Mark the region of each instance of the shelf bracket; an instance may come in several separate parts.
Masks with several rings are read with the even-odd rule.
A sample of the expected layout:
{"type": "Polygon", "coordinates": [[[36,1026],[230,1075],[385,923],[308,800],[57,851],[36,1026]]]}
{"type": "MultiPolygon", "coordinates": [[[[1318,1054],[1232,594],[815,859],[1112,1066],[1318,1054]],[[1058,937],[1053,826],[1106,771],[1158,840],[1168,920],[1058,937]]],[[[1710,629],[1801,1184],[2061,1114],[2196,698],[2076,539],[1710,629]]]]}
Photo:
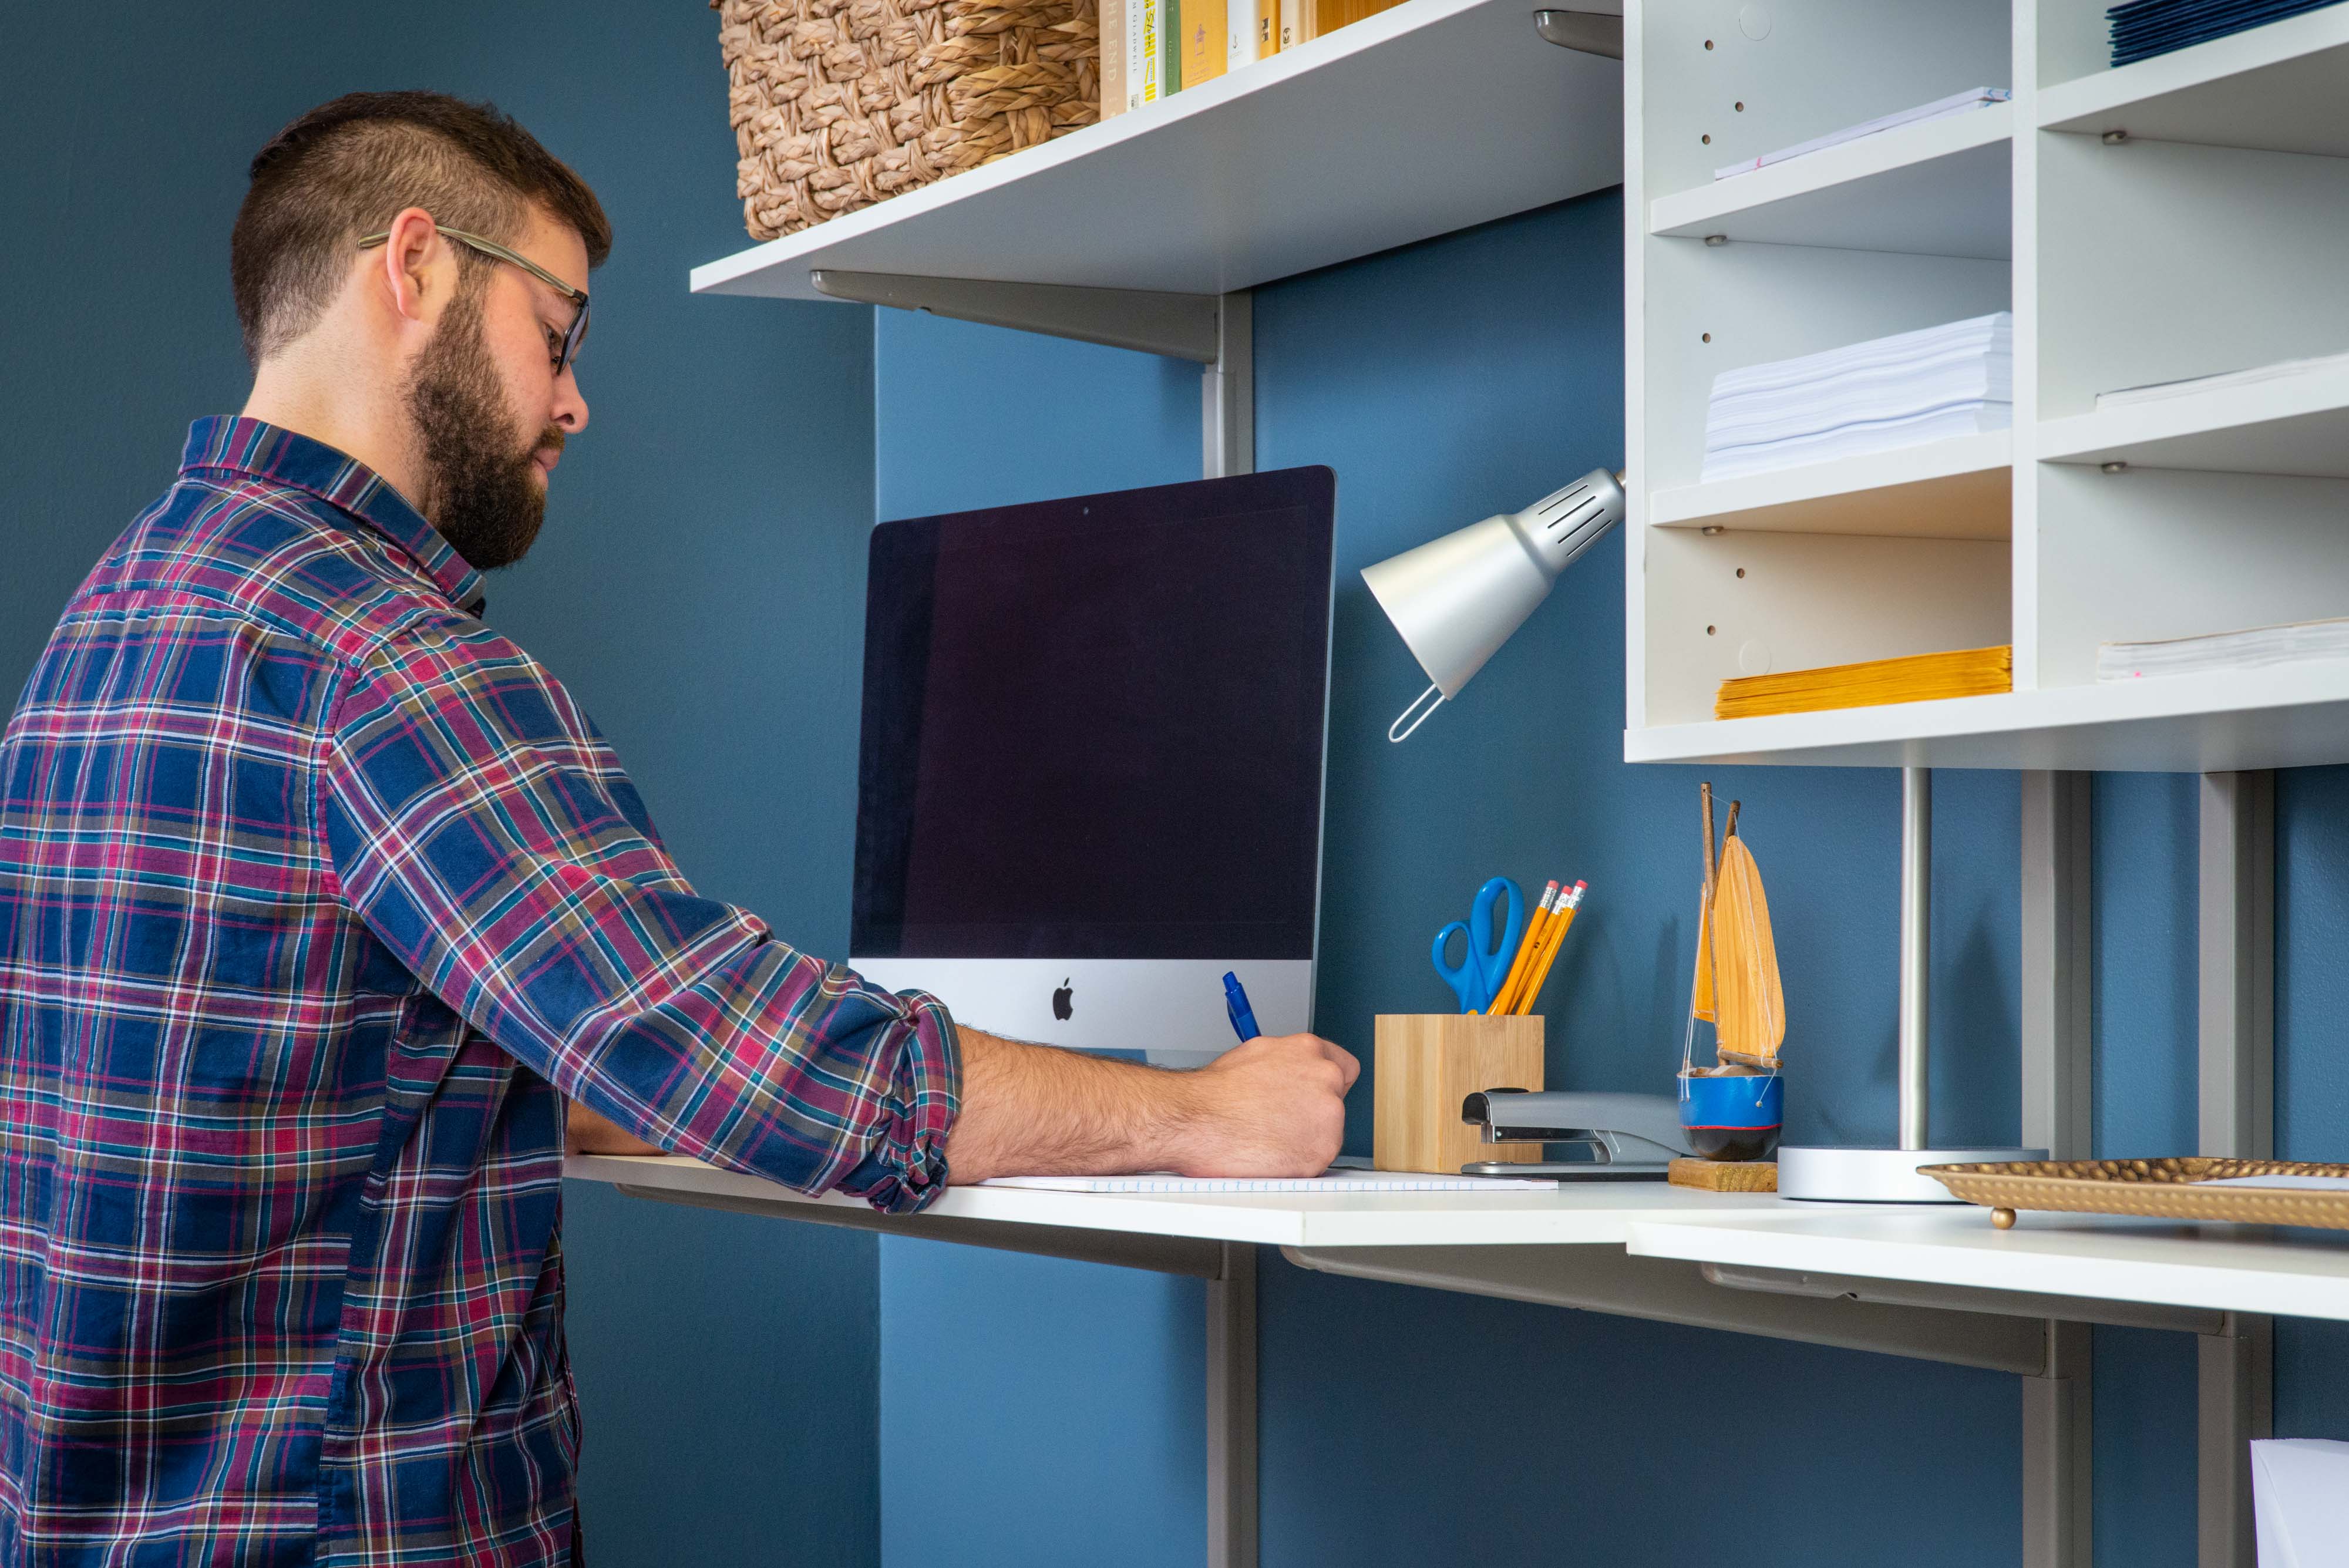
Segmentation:
{"type": "Polygon", "coordinates": [[[828,297],[916,311],[1212,365],[1220,358],[1222,298],[1216,296],[867,273],[823,268],[810,272],[811,286],[828,297]]]}

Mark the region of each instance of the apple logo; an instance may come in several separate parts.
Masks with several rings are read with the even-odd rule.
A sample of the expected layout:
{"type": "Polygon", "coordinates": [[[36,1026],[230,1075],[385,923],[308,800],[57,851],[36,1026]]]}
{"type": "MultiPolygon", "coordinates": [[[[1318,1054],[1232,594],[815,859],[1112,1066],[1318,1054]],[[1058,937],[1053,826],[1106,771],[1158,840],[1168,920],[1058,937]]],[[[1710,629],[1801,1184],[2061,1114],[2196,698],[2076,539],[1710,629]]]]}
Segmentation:
{"type": "Polygon", "coordinates": [[[1072,990],[1068,979],[1064,978],[1062,984],[1053,992],[1051,1002],[1053,1015],[1056,1021],[1067,1022],[1072,1017],[1072,990]]]}

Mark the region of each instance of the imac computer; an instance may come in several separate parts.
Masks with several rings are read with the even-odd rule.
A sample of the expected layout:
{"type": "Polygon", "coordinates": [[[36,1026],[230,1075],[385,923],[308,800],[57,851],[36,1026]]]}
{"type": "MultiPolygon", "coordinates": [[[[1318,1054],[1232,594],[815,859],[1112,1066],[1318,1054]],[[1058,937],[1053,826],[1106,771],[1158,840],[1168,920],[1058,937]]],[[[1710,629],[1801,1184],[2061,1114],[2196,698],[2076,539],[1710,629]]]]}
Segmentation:
{"type": "Polygon", "coordinates": [[[1332,570],[1333,474],[1312,467],[882,524],[873,531],[867,593],[851,966],[880,986],[935,993],[962,1023],[1011,1038],[1136,1055],[1166,1065],[1198,1065],[1236,1044],[1221,977],[1237,972],[1266,1034],[1309,1028],[1318,924],[1332,570]]]}

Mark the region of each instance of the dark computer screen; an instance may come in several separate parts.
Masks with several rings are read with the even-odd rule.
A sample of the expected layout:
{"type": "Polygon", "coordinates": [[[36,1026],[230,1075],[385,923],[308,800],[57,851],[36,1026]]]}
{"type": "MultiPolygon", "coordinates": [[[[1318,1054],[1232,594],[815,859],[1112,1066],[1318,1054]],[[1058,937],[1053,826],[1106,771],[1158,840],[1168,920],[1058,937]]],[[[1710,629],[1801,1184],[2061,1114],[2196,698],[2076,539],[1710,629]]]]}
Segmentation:
{"type": "Polygon", "coordinates": [[[1330,470],[1312,467],[880,524],[871,537],[852,951],[865,957],[1309,959],[1312,955],[1321,807],[1334,491],[1330,470]]]}

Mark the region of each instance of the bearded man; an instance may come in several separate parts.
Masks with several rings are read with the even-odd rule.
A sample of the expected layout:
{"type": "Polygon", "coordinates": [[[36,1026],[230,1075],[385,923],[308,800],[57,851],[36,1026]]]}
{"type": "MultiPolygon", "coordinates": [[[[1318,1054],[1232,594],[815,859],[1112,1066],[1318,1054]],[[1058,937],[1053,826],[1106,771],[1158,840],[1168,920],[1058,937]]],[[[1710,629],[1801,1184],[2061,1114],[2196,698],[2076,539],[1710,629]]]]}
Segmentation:
{"type": "Polygon", "coordinates": [[[563,1336],[558,1193],[567,1121],[584,1147],[687,1154],[813,1192],[837,1189],[904,1211],[988,1174],[1160,1168],[1239,1175],[1318,1172],[1336,1152],[1353,1058],[1311,1035],[1253,1042],[1193,1075],[1019,1045],[957,1026],[933,997],[885,992],[790,947],[750,913],[698,896],[670,859],[620,763],[557,680],[483,621],[482,576],[531,547],[561,452],[588,423],[577,361],[610,226],[588,186],[506,116],[435,94],[347,96],[296,119],[258,154],[232,238],[232,284],[255,382],[243,415],[196,422],[176,482],[110,548],[71,599],[0,742],[0,1564],[550,1564],[580,1560],[573,1488],[577,1418],[563,1336]]]}

